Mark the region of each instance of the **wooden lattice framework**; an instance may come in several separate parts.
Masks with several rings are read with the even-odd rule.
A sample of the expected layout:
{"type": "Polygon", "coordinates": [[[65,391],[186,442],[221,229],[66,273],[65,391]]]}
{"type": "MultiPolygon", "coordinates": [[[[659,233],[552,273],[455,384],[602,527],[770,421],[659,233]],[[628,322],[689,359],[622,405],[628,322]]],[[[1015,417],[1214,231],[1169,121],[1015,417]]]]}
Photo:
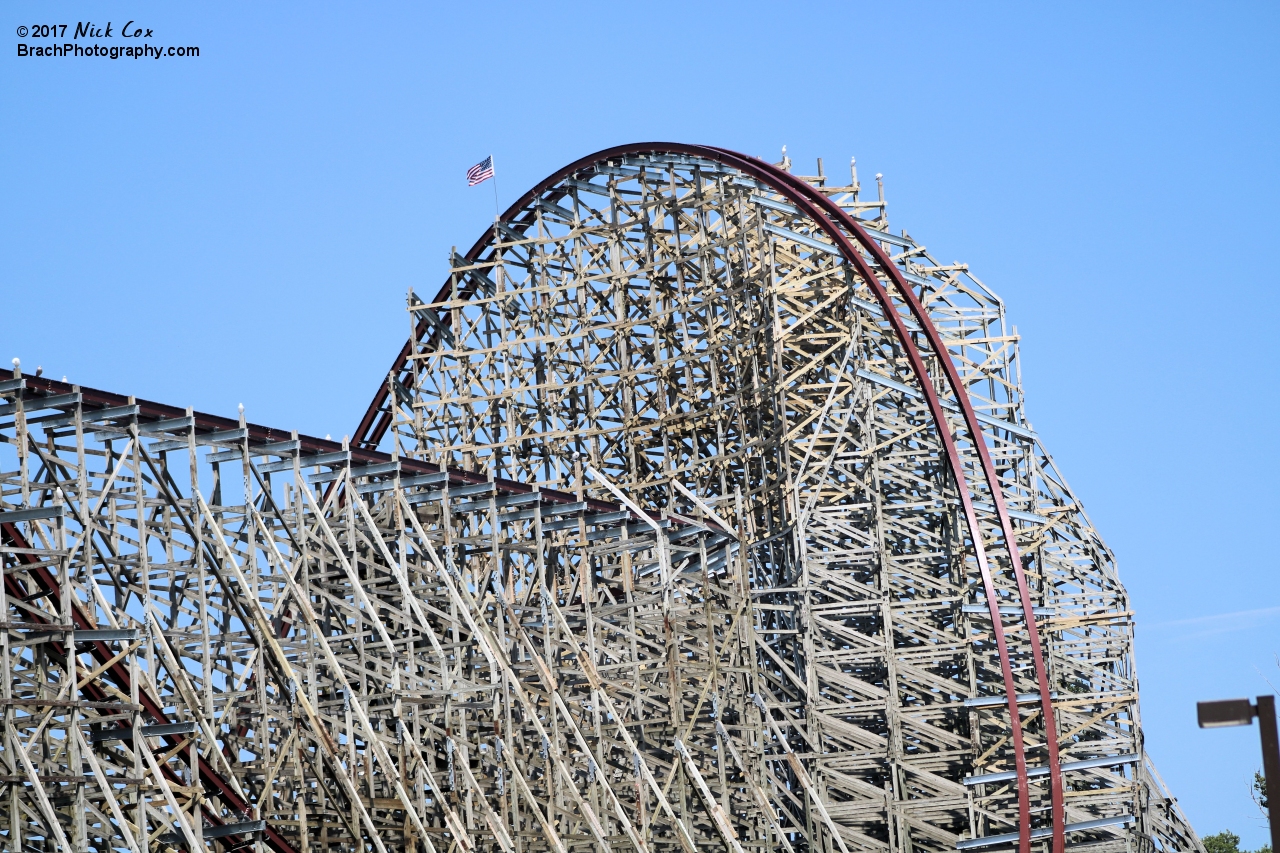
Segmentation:
{"type": "Polygon", "coordinates": [[[714,149],[655,145],[620,148],[574,163],[523,197],[467,254],[451,253],[449,281],[429,302],[409,293],[411,337],[349,445],[16,374],[0,385],[3,554],[3,735],[0,739],[0,851],[193,849],[504,851],[886,851],[1088,847],[1102,851],[1204,851],[1152,768],[1142,743],[1132,653],[1132,614],[1109,552],[1028,423],[1003,303],[962,265],[941,265],[908,236],[890,234],[883,197],[861,199],[855,170],[847,185],[714,149]]]}

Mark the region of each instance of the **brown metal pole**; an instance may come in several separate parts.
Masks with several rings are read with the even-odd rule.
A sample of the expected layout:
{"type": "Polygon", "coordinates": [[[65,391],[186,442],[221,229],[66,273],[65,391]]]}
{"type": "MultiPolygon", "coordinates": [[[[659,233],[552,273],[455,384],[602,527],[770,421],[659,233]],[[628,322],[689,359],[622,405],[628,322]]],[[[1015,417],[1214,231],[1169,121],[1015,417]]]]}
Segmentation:
{"type": "Polygon", "coordinates": [[[1272,851],[1280,850],[1280,822],[1275,819],[1276,806],[1274,800],[1277,793],[1276,785],[1280,785],[1280,737],[1277,733],[1277,725],[1274,695],[1257,696],[1256,705],[1256,713],[1259,725],[1263,758],[1263,774],[1266,786],[1268,801],[1268,813],[1272,851]]]}

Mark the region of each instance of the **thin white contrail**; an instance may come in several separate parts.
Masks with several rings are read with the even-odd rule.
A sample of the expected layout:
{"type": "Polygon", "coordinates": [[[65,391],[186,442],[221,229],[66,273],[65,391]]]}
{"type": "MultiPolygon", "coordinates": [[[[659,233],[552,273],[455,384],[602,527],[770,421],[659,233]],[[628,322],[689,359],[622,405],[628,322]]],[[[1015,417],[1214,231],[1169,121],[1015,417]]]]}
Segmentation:
{"type": "Polygon", "coordinates": [[[1148,626],[1151,630],[1175,628],[1189,629],[1191,637],[1246,630],[1258,627],[1276,617],[1280,617],[1280,606],[1246,610],[1161,622],[1148,626]]]}

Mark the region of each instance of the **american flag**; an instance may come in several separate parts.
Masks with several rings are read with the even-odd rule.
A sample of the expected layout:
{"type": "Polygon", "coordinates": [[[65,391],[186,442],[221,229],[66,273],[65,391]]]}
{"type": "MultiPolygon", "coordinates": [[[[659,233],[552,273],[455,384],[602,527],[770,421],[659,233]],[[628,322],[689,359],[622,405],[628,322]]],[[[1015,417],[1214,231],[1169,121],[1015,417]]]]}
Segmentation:
{"type": "Polygon", "coordinates": [[[490,155],[479,163],[467,170],[468,187],[477,185],[494,176],[493,157],[490,155]]]}

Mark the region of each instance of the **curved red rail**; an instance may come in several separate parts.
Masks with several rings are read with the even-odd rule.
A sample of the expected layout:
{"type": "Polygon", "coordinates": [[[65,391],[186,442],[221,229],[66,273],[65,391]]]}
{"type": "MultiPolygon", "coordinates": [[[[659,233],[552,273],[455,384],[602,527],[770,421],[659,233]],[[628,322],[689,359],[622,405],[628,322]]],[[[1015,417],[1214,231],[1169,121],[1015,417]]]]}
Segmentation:
{"type": "MultiPolygon", "coordinates": [[[[196,771],[202,781],[217,791],[218,796],[232,808],[247,816],[251,811],[250,804],[241,798],[232,787],[203,757],[198,755],[196,771]]],[[[62,608],[60,585],[45,566],[32,566],[29,570],[41,591],[47,594],[58,609],[62,608]]],[[[144,687],[139,688],[139,704],[159,724],[171,722],[160,702],[144,687]]],[[[123,693],[130,693],[131,677],[124,663],[116,662],[105,670],[123,693]]],[[[276,853],[297,853],[286,839],[269,825],[263,832],[268,846],[276,853]]],[[[8,523],[0,525],[4,535],[16,548],[31,547],[16,526],[8,523]]],[[[92,656],[101,663],[109,663],[115,655],[105,642],[92,641],[92,656]]],[[[8,594],[23,598],[27,591],[14,576],[6,574],[4,580],[8,594]]],[[[94,700],[104,701],[111,698],[94,680],[81,689],[94,700]]],[[[72,607],[72,616],[77,627],[86,630],[95,627],[78,607],[72,607]]],[[[224,822],[217,813],[206,806],[201,808],[205,817],[216,827],[224,822]]],[[[177,734],[163,737],[172,749],[182,740],[177,734]]],[[[162,769],[173,783],[182,783],[166,764],[162,769]]],[[[54,641],[55,654],[66,655],[65,646],[54,641]]],[[[221,841],[222,846],[237,843],[234,836],[221,841]]],[[[34,556],[19,555],[23,562],[34,563],[34,556]]],[[[183,750],[178,756],[186,762],[188,757],[183,750]]],[[[29,613],[26,618],[39,620],[39,616],[29,613]]]]}
{"type": "MultiPolygon", "coordinates": [[[[1019,849],[1029,853],[1031,828],[1029,787],[1023,734],[1005,633],[981,533],[960,455],[925,363],[891,297],[864,256],[845,231],[879,264],[924,332],[961,407],[992,496],[1015,577],[1031,643],[1046,728],[1050,774],[1054,853],[1064,851],[1062,782],[1051,697],[1029,591],[1009,514],[981,427],[959,373],[933,322],[892,260],[851,216],[814,187],[763,161],[724,149],[678,143],[637,143],[603,150],[568,164],[529,190],[506,211],[503,220],[518,222],[531,202],[567,177],[604,160],[639,154],[683,154],[729,165],[766,183],[814,221],[862,276],[875,295],[903,347],[938,428],[971,533],[993,625],[1011,721],[1019,802],[1019,849]]],[[[354,443],[376,448],[390,426],[391,414],[380,412],[389,392],[383,381],[354,433],[354,443]]],[[[493,240],[494,229],[491,225],[464,256],[476,261],[493,240]]],[[[392,364],[390,374],[398,378],[406,371],[413,343],[410,339],[392,364]]],[[[426,320],[418,325],[417,337],[425,338],[431,330],[426,320]]],[[[450,285],[447,281],[433,303],[448,298],[450,285]]]]}
{"type": "MultiPolygon", "coordinates": [[[[1026,621],[1041,700],[1041,710],[1045,720],[1047,756],[1050,771],[1053,847],[1054,853],[1063,853],[1065,846],[1063,788],[1051,691],[1027,581],[1011,520],[994,465],[971,401],[957,369],[937,329],[912,288],[884,250],[852,216],[806,182],[787,176],[832,214],[833,219],[848,229],[890,277],[928,339],[961,406],[965,422],[973,438],[985,479],[989,485],[1013,570],[1023,616],[1026,621]]],[[[999,614],[988,586],[987,591],[992,617],[998,624],[999,614]]],[[[1011,704],[1012,719],[1019,720],[1015,704],[1011,704]]],[[[1020,734],[1020,724],[1013,728],[1020,734]]]]}

